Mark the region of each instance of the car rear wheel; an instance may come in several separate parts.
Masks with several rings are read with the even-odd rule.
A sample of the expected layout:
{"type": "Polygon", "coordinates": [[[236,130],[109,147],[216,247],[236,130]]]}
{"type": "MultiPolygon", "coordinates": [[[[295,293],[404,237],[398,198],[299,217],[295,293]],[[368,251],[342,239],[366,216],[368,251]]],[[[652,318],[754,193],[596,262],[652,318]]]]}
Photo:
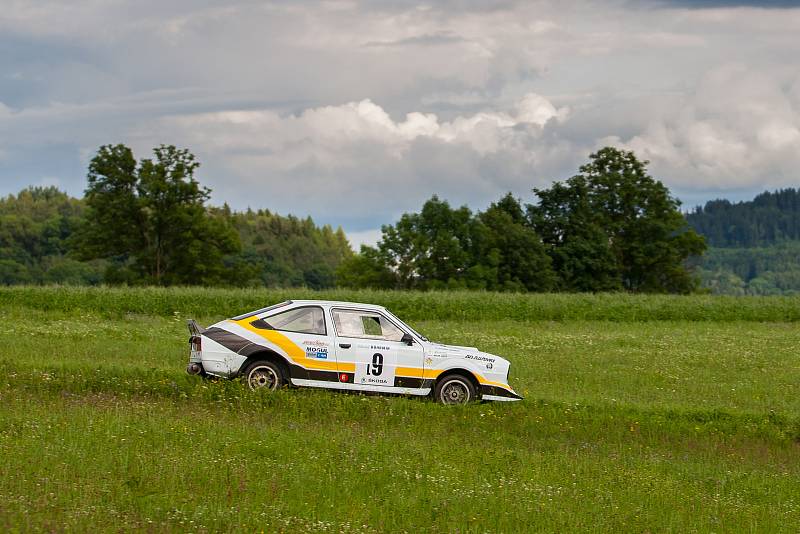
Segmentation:
{"type": "Polygon", "coordinates": [[[435,389],[435,399],[440,403],[445,405],[466,404],[475,399],[476,397],[475,387],[470,379],[462,375],[449,375],[439,381],[435,389]]]}
{"type": "Polygon", "coordinates": [[[282,371],[278,365],[268,361],[258,361],[250,364],[245,370],[243,377],[245,383],[251,390],[266,389],[273,392],[283,386],[285,382],[282,371]]]}

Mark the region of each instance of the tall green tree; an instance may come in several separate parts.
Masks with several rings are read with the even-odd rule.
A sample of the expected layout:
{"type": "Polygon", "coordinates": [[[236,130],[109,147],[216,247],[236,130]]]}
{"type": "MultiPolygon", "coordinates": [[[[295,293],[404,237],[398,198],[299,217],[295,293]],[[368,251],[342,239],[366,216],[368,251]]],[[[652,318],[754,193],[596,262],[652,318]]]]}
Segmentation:
{"type": "Polygon", "coordinates": [[[575,176],[566,183],[554,183],[550,189],[533,189],[539,198],[539,204],[527,206],[529,223],[542,238],[558,278],[556,286],[559,290],[572,292],[603,291],[620,290],[622,286],[618,263],[612,250],[611,242],[604,226],[603,212],[591,204],[590,185],[583,176],[575,176]]]}
{"type": "Polygon", "coordinates": [[[419,213],[404,214],[395,225],[387,225],[382,228],[383,235],[378,248],[386,266],[396,273],[400,287],[409,288],[475,287],[482,282],[475,279],[473,267],[477,264],[476,254],[485,238],[485,230],[466,206],[454,209],[434,195],[423,206],[419,213]]]}
{"type": "Polygon", "coordinates": [[[550,260],[538,235],[526,223],[525,215],[519,202],[509,194],[493,204],[484,213],[474,214],[466,207],[453,208],[446,202],[434,196],[425,203],[419,213],[405,213],[395,225],[387,225],[382,228],[382,238],[377,247],[362,247],[361,252],[341,265],[337,279],[341,285],[355,287],[392,287],[425,289],[458,288],[484,289],[506,291],[540,291],[552,289],[555,279],[550,260]]]}
{"type": "Polygon", "coordinates": [[[210,215],[204,205],[211,191],[201,186],[193,176],[199,164],[189,150],[163,145],[153,150],[154,157],[137,163],[130,148],[119,144],[102,146],[90,163],[86,193],[86,218],[78,233],[76,241],[78,251],[83,258],[116,258],[124,267],[114,276],[138,283],[171,284],[203,284],[226,283],[224,257],[241,249],[238,236],[225,217],[210,215]]]}
{"type": "Polygon", "coordinates": [[[533,190],[540,198],[540,205],[529,207],[531,222],[549,245],[555,264],[564,271],[564,285],[593,290],[606,289],[606,283],[613,280],[626,290],[637,292],[662,292],[685,293],[696,289],[698,282],[687,262],[690,257],[700,255],[705,249],[704,239],[690,228],[679,210],[680,202],[671,195],[666,187],[647,173],[646,162],[639,161],[633,152],[607,147],[590,156],[590,162],[580,168],[579,174],[549,189],[533,190]],[[599,262],[586,268],[585,260],[591,252],[598,254],[599,262]],[[600,287],[592,286],[590,273],[594,270],[604,275],[597,278],[600,287]],[[577,279],[569,280],[577,273],[583,273],[577,279]]]}
{"type": "Polygon", "coordinates": [[[486,229],[486,241],[481,263],[492,267],[491,273],[487,278],[487,289],[498,290],[533,291],[545,291],[554,288],[556,276],[551,267],[551,261],[539,236],[526,222],[524,211],[519,202],[510,193],[494,203],[484,212],[479,214],[478,219],[486,229]]]}

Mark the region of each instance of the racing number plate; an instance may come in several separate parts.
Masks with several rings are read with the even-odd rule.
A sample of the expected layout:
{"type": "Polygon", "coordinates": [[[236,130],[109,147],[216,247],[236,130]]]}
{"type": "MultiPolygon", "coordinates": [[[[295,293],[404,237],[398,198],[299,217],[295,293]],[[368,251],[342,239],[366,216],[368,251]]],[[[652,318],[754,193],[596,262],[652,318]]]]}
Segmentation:
{"type": "Polygon", "coordinates": [[[356,365],[354,381],[355,384],[389,387],[393,387],[396,367],[396,351],[388,346],[377,344],[358,344],[357,349],[359,352],[359,361],[356,365]]]}

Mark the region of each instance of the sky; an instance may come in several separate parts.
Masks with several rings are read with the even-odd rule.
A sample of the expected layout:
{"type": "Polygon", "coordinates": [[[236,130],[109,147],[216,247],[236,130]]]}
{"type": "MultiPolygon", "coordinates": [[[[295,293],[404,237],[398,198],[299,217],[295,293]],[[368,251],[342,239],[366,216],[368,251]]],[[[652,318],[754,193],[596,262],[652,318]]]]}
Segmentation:
{"type": "Polygon", "coordinates": [[[0,15],[0,195],[12,194],[29,185],[54,185],[79,197],[85,188],[87,163],[102,144],[125,143],[142,159],[161,143],[190,148],[202,164],[196,178],[213,190],[212,203],[313,217],[316,222],[343,226],[354,245],[376,242],[382,224],[392,223],[404,212],[415,211],[432,195],[479,210],[509,191],[527,202],[535,201],[531,189],[573,176],[593,151],[608,145],[633,150],[688,208],[714,198],[747,199],[764,190],[800,185],[800,1],[477,1],[416,3],[393,0],[365,2],[341,1],[79,0],[63,1],[2,0],[0,15]]]}

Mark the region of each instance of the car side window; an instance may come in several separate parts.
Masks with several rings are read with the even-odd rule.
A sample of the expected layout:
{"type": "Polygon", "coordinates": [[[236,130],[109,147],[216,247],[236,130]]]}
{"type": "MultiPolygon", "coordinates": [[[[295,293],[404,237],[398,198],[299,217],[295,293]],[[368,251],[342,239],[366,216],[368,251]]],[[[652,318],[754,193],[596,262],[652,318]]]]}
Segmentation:
{"type": "Polygon", "coordinates": [[[361,318],[363,324],[364,334],[368,336],[374,336],[379,337],[383,335],[380,323],[380,318],[375,316],[370,316],[362,315],[361,318]]]}
{"type": "Polygon", "coordinates": [[[363,324],[360,315],[356,312],[337,311],[333,311],[333,317],[337,332],[340,336],[355,337],[363,337],[365,333],[363,324]]]}
{"type": "Polygon", "coordinates": [[[404,334],[400,329],[379,313],[360,311],[338,310],[333,310],[333,318],[339,336],[368,338],[371,339],[381,339],[391,341],[400,341],[404,334]]]}
{"type": "Polygon", "coordinates": [[[263,319],[270,327],[276,330],[280,330],[299,333],[311,334],[326,335],[326,327],[322,308],[316,307],[303,307],[286,311],[263,319]]]}

